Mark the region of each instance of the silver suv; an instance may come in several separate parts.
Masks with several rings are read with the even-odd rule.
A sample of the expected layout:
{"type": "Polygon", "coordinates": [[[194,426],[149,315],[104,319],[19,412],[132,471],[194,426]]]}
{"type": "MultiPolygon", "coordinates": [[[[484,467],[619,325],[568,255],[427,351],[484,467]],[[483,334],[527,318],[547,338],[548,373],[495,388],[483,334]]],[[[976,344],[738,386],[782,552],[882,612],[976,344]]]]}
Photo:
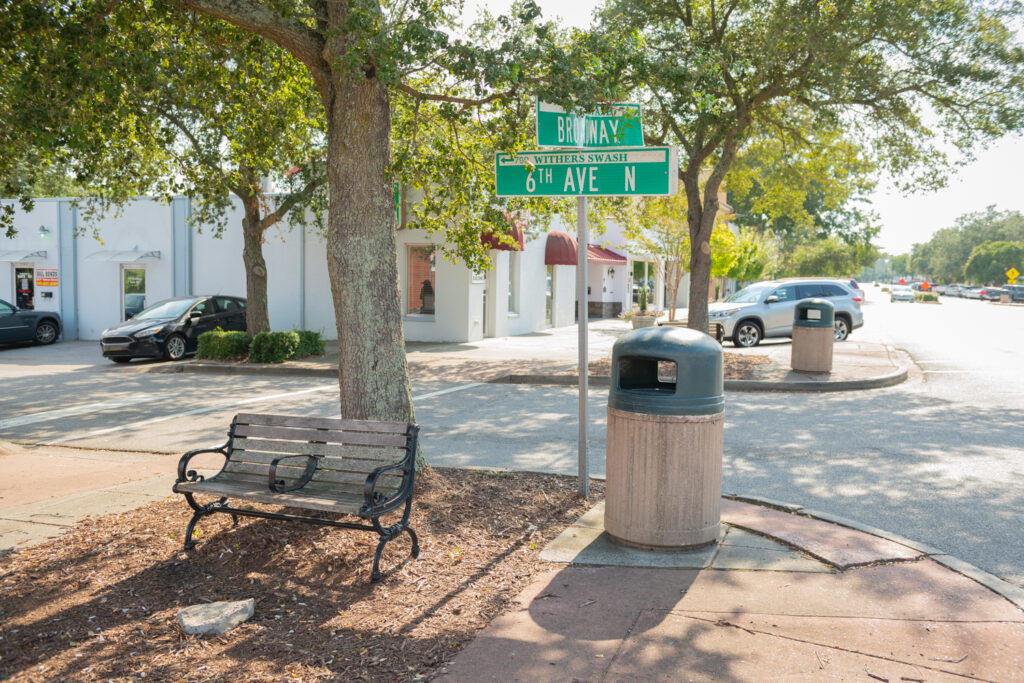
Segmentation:
{"type": "Polygon", "coordinates": [[[835,305],[835,341],[844,341],[851,331],[864,325],[861,307],[862,297],[842,280],[822,279],[792,279],[758,282],[745,287],[721,303],[709,305],[709,328],[741,347],[754,347],[764,338],[777,337],[791,337],[795,306],[798,301],[809,298],[826,298],[835,305]],[[714,330],[714,326],[722,326],[722,331],[714,330]]]}

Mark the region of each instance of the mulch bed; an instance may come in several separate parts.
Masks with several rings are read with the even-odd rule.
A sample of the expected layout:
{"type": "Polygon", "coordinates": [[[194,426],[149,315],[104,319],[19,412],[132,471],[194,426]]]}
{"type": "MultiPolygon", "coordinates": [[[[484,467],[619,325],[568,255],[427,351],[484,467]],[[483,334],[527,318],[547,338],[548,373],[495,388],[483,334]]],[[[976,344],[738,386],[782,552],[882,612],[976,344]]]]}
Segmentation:
{"type": "Polygon", "coordinates": [[[246,518],[234,529],[229,515],[211,516],[200,521],[197,548],[182,552],[182,535],[192,510],[179,497],[124,513],[82,522],[60,538],[0,557],[0,680],[155,680],[166,681],[251,680],[430,680],[545,567],[538,553],[556,535],[603,496],[603,482],[592,482],[589,500],[576,496],[576,478],[530,473],[486,472],[435,468],[419,477],[412,524],[420,535],[421,559],[410,560],[408,535],[387,545],[382,564],[386,579],[376,585],[368,583],[376,536],[370,533],[246,518]],[[223,636],[189,636],[177,627],[177,610],[194,603],[256,598],[255,617],[223,636]]]}
{"type": "MultiPolygon", "coordinates": [[[[743,354],[724,352],[723,357],[724,379],[751,379],[756,377],[758,366],[770,363],[770,359],[766,355],[743,354]]],[[[607,358],[588,363],[588,375],[593,376],[611,376],[611,359],[607,358]]],[[[572,369],[571,373],[576,374],[578,369],[572,369]]]]}

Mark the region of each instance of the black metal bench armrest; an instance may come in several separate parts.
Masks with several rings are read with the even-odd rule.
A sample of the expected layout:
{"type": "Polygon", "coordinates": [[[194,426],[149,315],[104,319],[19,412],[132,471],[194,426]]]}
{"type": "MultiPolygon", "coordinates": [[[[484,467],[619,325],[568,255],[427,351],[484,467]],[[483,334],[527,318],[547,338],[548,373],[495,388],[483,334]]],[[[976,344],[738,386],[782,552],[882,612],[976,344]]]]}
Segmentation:
{"type": "Polygon", "coordinates": [[[412,495],[415,473],[415,460],[419,425],[412,425],[408,436],[406,456],[399,462],[375,468],[367,477],[364,487],[364,502],[362,513],[366,516],[375,517],[395,509],[403,502],[412,495]],[[390,498],[386,498],[380,493],[375,490],[377,481],[383,473],[400,470],[405,474],[402,486],[390,498]]]}
{"type": "Polygon", "coordinates": [[[268,480],[270,491],[278,493],[291,491],[299,489],[306,485],[312,478],[317,467],[318,461],[317,456],[311,455],[294,454],[280,457],[273,460],[268,471],[268,480]],[[277,468],[279,463],[284,460],[299,457],[303,457],[307,458],[305,470],[303,474],[298,481],[291,485],[287,485],[285,481],[277,478],[277,468]]]}
{"type": "Polygon", "coordinates": [[[195,449],[188,452],[179,460],[177,471],[177,479],[176,483],[181,483],[187,481],[200,481],[204,479],[203,475],[199,475],[195,470],[188,470],[188,464],[191,458],[199,454],[208,453],[218,453],[224,456],[226,462],[229,457],[228,448],[231,442],[230,440],[218,448],[195,449]]]}

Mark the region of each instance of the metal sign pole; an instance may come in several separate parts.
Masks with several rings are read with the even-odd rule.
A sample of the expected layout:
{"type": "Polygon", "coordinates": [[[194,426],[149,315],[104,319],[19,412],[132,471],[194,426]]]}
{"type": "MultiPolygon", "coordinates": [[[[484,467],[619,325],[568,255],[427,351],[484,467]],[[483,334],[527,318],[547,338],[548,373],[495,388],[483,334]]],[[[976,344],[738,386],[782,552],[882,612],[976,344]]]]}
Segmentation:
{"type": "Polygon", "coordinates": [[[577,196],[577,228],[578,248],[577,271],[578,328],[579,378],[578,492],[582,496],[587,496],[589,492],[589,477],[587,435],[588,362],[588,305],[587,286],[588,264],[587,200],[586,196],[577,196]]]}

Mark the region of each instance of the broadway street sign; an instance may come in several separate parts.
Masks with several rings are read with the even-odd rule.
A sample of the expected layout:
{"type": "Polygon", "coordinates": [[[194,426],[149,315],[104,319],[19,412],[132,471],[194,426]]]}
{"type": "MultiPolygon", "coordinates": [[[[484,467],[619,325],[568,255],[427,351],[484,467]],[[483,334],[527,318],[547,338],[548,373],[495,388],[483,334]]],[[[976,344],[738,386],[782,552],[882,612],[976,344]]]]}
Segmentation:
{"type": "Polygon", "coordinates": [[[541,147],[571,147],[589,149],[632,147],[644,146],[643,139],[640,108],[639,104],[621,103],[610,105],[607,114],[597,114],[579,115],[568,113],[560,106],[537,100],[537,145],[541,147]]]}
{"type": "Polygon", "coordinates": [[[668,196],[677,194],[678,180],[678,161],[675,147],[643,147],[635,149],[600,151],[528,151],[513,156],[503,153],[495,154],[497,196],[668,196]]]}

